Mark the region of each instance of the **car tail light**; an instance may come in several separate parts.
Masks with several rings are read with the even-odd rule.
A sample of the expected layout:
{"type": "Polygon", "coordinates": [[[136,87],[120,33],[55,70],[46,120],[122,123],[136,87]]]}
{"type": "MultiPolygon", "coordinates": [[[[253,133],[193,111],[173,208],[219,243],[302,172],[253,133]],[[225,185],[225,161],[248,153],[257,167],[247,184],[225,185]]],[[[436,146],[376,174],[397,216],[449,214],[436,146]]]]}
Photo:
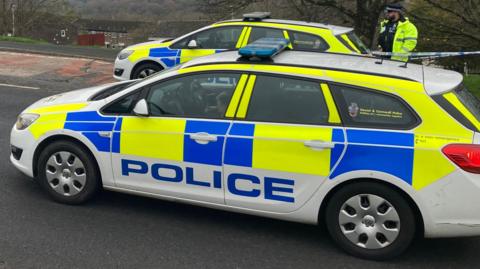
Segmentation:
{"type": "Polygon", "coordinates": [[[442,151],[448,158],[456,164],[462,169],[468,172],[480,174],[480,145],[464,144],[451,144],[444,147],[442,151]]]}

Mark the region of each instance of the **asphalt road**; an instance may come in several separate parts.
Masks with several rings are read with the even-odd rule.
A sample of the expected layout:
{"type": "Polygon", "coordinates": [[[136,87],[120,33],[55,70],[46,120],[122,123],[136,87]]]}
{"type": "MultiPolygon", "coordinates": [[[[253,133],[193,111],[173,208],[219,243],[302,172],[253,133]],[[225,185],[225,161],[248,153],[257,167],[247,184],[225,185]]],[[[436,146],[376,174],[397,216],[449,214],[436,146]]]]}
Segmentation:
{"type": "Polygon", "coordinates": [[[109,192],[103,192],[92,202],[82,206],[66,206],[50,201],[37,185],[15,169],[9,162],[9,133],[18,113],[37,99],[62,91],[71,90],[80,85],[87,86],[93,82],[80,77],[68,80],[49,79],[51,72],[45,75],[25,76],[9,76],[0,72],[0,84],[39,85],[39,89],[34,89],[0,86],[0,153],[0,204],[0,269],[13,268],[476,268],[480,262],[480,238],[419,240],[399,259],[382,263],[360,260],[349,256],[338,250],[325,232],[321,231],[318,227],[261,218],[109,192]]]}

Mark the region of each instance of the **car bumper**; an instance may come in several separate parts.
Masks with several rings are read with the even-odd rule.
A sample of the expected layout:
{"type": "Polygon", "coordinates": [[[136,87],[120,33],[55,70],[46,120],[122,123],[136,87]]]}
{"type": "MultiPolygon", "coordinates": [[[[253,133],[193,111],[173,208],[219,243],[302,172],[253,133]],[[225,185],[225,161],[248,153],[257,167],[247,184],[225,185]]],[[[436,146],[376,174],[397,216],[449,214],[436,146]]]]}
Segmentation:
{"type": "Polygon", "coordinates": [[[115,62],[113,72],[114,74],[114,78],[118,80],[130,80],[131,76],[131,74],[134,64],[128,60],[128,58],[123,60],[119,60],[118,57],[115,62]]]}
{"type": "Polygon", "coordinates": [[[10,160],[15,167],[28,176],[32,178],[34,177],[33,168],[33,163],[34,151],[36,142],[32,134],[27,130],[18,130],[14,127],[13,127],[10,138],[10,142],[12,149],[10,156],[10,160]],[[18,152],[13,152],[14,149],[21,150],[21,154],[18,154],[18,152]]]}
{"type": "Polygon", "coordinates": [[[468,173],[463,171],[458,170],[453,173],[419,191],[421,197],[428,212],[421,212],[425,215],[429,216],[432,221],[429,225],[425,226],[425,237],[450,237],[473,236],[480,236],[480,175],[468,173]]]}

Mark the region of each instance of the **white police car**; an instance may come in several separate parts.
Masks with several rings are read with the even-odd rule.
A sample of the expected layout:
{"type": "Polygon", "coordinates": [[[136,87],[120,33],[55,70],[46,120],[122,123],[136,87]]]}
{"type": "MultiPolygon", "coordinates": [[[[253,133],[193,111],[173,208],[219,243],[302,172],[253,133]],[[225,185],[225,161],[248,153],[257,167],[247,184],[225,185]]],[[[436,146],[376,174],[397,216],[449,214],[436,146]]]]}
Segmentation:
{"type": "Polygon", "coordinates": [[[259,39],[267,37],[283,37],[292,41],[288,48],[295,50],[317,52],[358,53],[365,53],[369,51],[351,28],[308,22],[270,19],[270,13],[260,12],[244,14],[244,19],[218,22],[187,34],[174,40],[164,39],[130,46],[121,51],[116,58],[114,70],[114,78],[121,80],[144,78],[158,71],[167,69],[196,58],[229,50],[236,50],[259,39]]]}
{"type": "Polygon", "coordinates": [[[11,134],[11,161],[20,170],[37,181],[54,200],[75,205],[89,200],[99,188],[176,201],[268,217],[312,224],[325,223],[332,237],[347,252],[364,258],[385,259],[398,255],[409,246],[416,234],[432,237],[444,237],[480,235],[480,128],[478,104],[461,85],[462,76],[454,72],[414,65],[404,66],[398,62],[338,54],[285,51],[269,59],[287,45],[286,40],[269,40],[267,44],[260,42],[237,52],[227,52],[194,60],[141,81],[114,84],[57,95],[40,100],[22,112],[11,134]]]}

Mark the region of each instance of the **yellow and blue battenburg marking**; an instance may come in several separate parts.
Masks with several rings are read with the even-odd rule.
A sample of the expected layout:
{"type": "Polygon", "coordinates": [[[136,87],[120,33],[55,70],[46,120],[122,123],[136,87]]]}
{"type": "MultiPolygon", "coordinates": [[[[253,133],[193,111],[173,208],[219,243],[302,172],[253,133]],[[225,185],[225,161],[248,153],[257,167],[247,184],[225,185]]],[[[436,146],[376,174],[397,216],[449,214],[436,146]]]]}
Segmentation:
{"type": "Polygon", "coordinates": [[[414,133],[389,132],[370,130],[346,130],[347,135],[348,145],[345,153],[338,165],[329,177],[334,178],[337,176],[348,172],[360,170],[369,170],[382,172],[393,175],[403,180],[409,184],[412,184],[414,156],[414,133]]]}
{"type": "MultiPolygon", "coordinates": [[[[326,152],[329,156],[325,160],[329,162],[325,172],[315,172],[316,167],[308,167],[313,173],[334,178],[342,174],[354,171],[367,170],[383,172],[398,177],[407,183],[412,184],[414,157],[414,134],[405,132],[391,132],[376,130],[347,129],[345,138],[343,129],[337,128],[323,129],[331,134],[331,141],[335,144],[334,148],[326,152]],[[348,140],[348,146],[344,145],[348,140]]],[[[216,166],[229,165],[250,168],[258,168],[277,171],[276,167],[283,164],[272,164],[271,168],[263,163],[259,164],[259,159],[264,159],[266,153],[254,145],[262,124],[244,123],[231,123],[227,121],[207,121],[185,120],[183,135],[183,147],[183,158],[179,161],[216,166]],[[217,136],[217,140],[206,144],[200,144],[191,138],[191,134],[206,133],[217,136]],[[225,152],[222,150],[225,145],[225,152]]],[[[82,133],[87,138],[94,144],[98,151],[102,152],[121,153],[121,134],[123,121],[122,117],[108,117],[102,116],[96,112],[70,112],[67,116],[64,128],[82,133]],[[98,132],[112,132],[112,138],[101,136],[98,132]]],[[[301,169],[297,170],[286,165],[285,172],[310,174],[309,170],[301,169]]],[[[296,156],[290,156],[293,162],[302,161],[296,156]]],[[[319,157],[312,154],[312,158],[319,157]]]]}
{"type": "Polygon", "coordinates": [[[103,152],[119,152],[119,134],[114,134],[112,144],[109,137],[100,136],[100,132],[111,132],[121,128],[122,119],[115,117],[106,117],[102,116],[95,111],[89,111],[87,112],[74,112],[68,113],[64,125],[64,129],[80,132],[94,144],[98,151],[103,152]]]}
{"type": "Polygon", "coordinates": [[[224,140],[230,125],[230,122],[196,121],[187,120],[185,129],[184,142],[184,161],[186,162],[220,166],[222,165],[222,160],[224,140]],[[211,142],[205,145],[196,142],[189,136],[195,133],[206,133],[218,136],[217,141],[211,142]]]}
{"type": "MultiPolygon", "coordinates": [[[[183,62],[182,57],[192,58],[196,56],[195,54],[187,55],[187,51],[180,49],[171,49],[167,47],[163,47],[159,48],[150,48],[148,57],[157,58],[168,68],[173,67],[183,62]]],[[[199,56],[204,56],[209,54],[213,54],[218,53],[226,51],[222,49],[218,50],[213,49],[208,53],[204,53],[200,52],[199,56]]],[[[198,50],[202,51],[201,49],[198,50]]]]}
{"type": "Polygon", "coordinates": [[[180,64],[180,58],[181,50],[177,49],[171,49],[167,47],[164,47],[160,48],[154,48],[150,49],[149,56],[150,57],[157,58],[161,58],[161,60],[165,65],[167,67],[173,67],[179,64],[180,64]]]}
{"type": "Polygon", "coordinates": [[[249,124],[237,123],[232,126],[229,134],[236,137],[229,137],[227,141],[225,152],[225,158],[224,160],[225,164],[230,165],[246,167],[252,167],[253,145],[253,140],[255,124],[249,124]]]}
{"type": "MultiPolygon", "coordinates": [[[[259,161],[265,157],[264,154],[269,154],[269,152],[262,152],[260,146],[259,141],[256,148],[254,139],[258,138],[258,134],[259,126],[252,123],[234,123],[229,132],[226,144],[224,163],[227,165],[237,166],[249,168],[257,168],[268,169],[270,164],[259,161]],[[254,159],[258,159],[255,163],[254,159]]],[[[327,170],[333,168],[340,158],[344,149],[344,144],[345,140],[342,130],[336,128],[332,130],[328,129],[327,132],[332,132],[332,142],[335,142],[335,147],[329,152],[325,152],[330,155],[329,157],[329,162],[327,166],[327,170]]],[[[327,176],[329,171],[320,171],[317,173],[316,169],[320,164],[310,168],[310,172],[300,168],[290,167],[285,164],[271,164],[271,169],[275,171],[274,166],[281,165],[284,172],[289,172],[311,174],[323,174],[323,176],[327,176]]],[[[321,153],[310,150],[315,155],[311,156],[316,159],[321,153]]],[[[295,162],[302,161],[301,159],[294,160],[297,156],[290,156],[291,161],[295,162]]],[[[302,143],[298,142],[294,142],[294,144],[300,144],[300,148],[304,147],[302,143]]]]}

